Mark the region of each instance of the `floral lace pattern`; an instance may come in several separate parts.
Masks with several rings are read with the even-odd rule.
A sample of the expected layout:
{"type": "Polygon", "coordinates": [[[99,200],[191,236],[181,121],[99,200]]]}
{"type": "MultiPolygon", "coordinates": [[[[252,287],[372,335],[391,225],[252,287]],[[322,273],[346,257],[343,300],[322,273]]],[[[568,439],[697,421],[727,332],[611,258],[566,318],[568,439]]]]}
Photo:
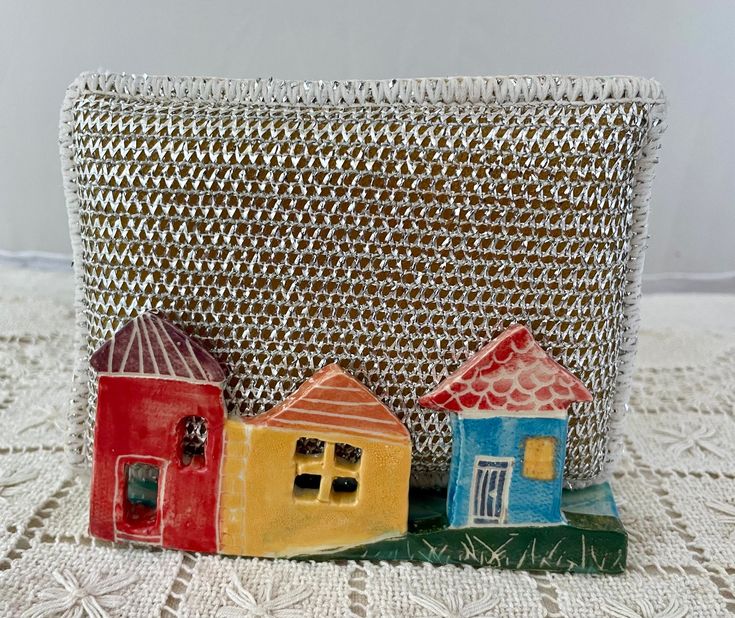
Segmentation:
{"type": "Polygon", "coordinates": [[[543,574],[402,563],[329,562],[319,563],[232,558],[109,544],[91,539],[87,532],[87,480],[74,477],[64,465],[64,411],[69,399],[73,323],[71,274],[14,270],[0,268],[0,416],[6,430],[0,434],[0,617],[91,616],[95,618],[163,616],[169,618],[262,616],[285,617],[492,617],[709,618],[735,615],[735,426],[735,297],[659,296],[644,298],[639,363],[626,430],[626,449],[613,481],[622,517],[629,532],[629,569],[623,576],[605,577],[543,574]]]}

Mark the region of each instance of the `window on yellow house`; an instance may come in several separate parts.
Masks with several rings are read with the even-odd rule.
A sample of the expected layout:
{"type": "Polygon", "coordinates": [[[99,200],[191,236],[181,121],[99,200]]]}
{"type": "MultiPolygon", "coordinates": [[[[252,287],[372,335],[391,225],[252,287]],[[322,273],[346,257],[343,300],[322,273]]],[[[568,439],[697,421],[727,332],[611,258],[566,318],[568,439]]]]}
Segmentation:
{"type": "Polygon", "coordinates": [[[552,437],[528,437],[525,442],[523,457],[523,469],[522,473],[524,477],[536,480],[553,480],[556,474],[555,465],[556,438],[552,437]]]}
{"type": "Polygon", "coordinates": [[[295,451],[295,455],[323,455],[325,448],[325,441],[316,438],[300,437],[297,441],[295,451]]]}
{"type": "Polygon", "coordinates": [[[309,500],[316,500],[318,497],[322,479],[321,475],[315,474],[305,473],[296,475],[294,482],[294,496],[297,497],[309,500]]]}
{"type": "Polygon", "coordinates": [[[352,493],[356,492],[358,487],[358,483],[356,479],[351,477],[334,477],[332,484],[332,491],[339,493],[352,493]]]}
{"type": "Polygon", "coordinates": [[[330,496],[330,502],[339,504],[350,505],[355,504],[357,499],[358,483],[357,479],[352,477],[335,477],[332,481],[332,486],[330,496]]]}
{"type": "Polygon", "coordinates": [[[358,481],[357,477],[362,456],[362,450],[358,447],[345,443],[331,443],[315,438],[304,436],[297,440],[295,450],[296,475],[294,479],[293,496],[298,499],[323,503],[352,504],[356,502],[358,490],[358,481]]]}
{"type": "Polygon", "coordinates": [[[358,447],[345,443],[335,443],[335,457],[344,461],[355,464],[360,462],[362,455],[362,450],[358,447]]]}

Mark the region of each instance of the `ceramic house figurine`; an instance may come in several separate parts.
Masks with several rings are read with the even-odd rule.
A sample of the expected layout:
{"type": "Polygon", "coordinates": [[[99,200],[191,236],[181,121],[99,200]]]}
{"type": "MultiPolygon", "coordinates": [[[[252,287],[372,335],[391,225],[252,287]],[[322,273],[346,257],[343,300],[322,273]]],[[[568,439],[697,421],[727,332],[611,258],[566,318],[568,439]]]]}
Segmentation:
{"type": "Polygon", "coordinates": [[[367,388],[334,364],[321,369],[288,398],[268,412],[255,417],[226,420],[221,384],[226,376],[212,355],[163,318],[148,312],[130,321],[91,356],[91,365],[98,373],[98,395],[90,506],[90,533],[101,539],[135,541],[184,550],[262,556],[287,556],[333,550],[406,533],[411,447],[408,430],[367,388]]]}
{"type": "Polygon", "coordinates": [[[223,439],[224,412],[221,385],[225,376],[220,366],[210,354],[165,320],[150,312],[130,321],[92,355],[90,364],[98,373],[97,413],[95,427],[95,456],[93,462],[90,509],[90,533],[96,537],[111,540],[129,540],[195,551],[214,552],[218,549],[217,522],[213,516],[217,511],[223,439]]]}
{"type": "Polygon", "coordinates": [[[91,356],[91,365],[99,374],[90,505],[90,533],[101,539],[152,544],[174,549],[248,556],[329,559],[412,560],[520,569],[614,573],[624,570],[628,543],[608,484],[562,493],[567,405],[591,399],[583,385],[539,348],[527,328],[515,326],[490,343],[421,400],[422,405],[451,413],[455,433],[450,482],[446,499],[441,490],[409,489],[412,449],[408,429],[370,390],[334,363],[319,370],[279,404],[258,416],[227,418],[222,386],[225,376],[215,357],[158,314],[147,313],[130,320],[91,356]]]}
{"type": "Polygon", "coordinates": [[[447,502],[449,524],[454,527],[509,525],[550,525],[564,522],[561,510],[562,485],[567,429],[567,407],[574,401],[589,401],[593,398],[581,382],[544,352],[525,326],[517,325],[507,330],[471,357],[454,373],[441,382],[435,390],[419,399],[421,406],[452,413],[453,447],[447,502]]]}
{"type": "Polygon", "coordinates": [[[223,469],[221,509],[222,553],[267,556],[287,556],[343,547],[400,535],[407,531],[408,495],[411,460],[411,445],[408,430],[368,389],[334,363],[318,371],[295,392],[271,410],[254,417],[228,420],[225,426],[225,456],[223,469]]]}

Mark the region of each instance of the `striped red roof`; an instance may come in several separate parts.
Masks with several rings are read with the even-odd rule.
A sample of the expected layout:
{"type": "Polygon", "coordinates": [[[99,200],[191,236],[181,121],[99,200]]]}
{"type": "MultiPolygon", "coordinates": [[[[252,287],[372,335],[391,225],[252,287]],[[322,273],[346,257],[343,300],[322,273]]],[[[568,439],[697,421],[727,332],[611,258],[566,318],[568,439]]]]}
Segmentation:
{"type": "Polygon", "coordinates": [[[408,430],[394,414],[368,389],[363,384],[340,368],[337,364],[331,364],[319,370],[292,394],[272,409],[258,416],[246,419],[248,423],[273,427],[296,428],[316,432],[332,431],[347,434],[391,440],[409,440],[408,430]]]}
{"type": "Polygon", "coordinates": [[[120,329],[91,356],[90,363],[98,373],[145,376],[213,383],[221,383],[225,378],[224,372],[214,357],[186,334],[160,315],[151,312],[142,314],[128,322],[120,329]]]}
{"type": "Polygon", "coordinates": [[[509,412],[546,412],[563,411],[574,401],[590,401],[592,396],[580,380],[550,357],[539,345],[525,326],[514,325],[473,355],[456,371],[440,383],[435,390],[419,399],[420,405],[433,409],[456,412],[502,411],[509,412]]]}

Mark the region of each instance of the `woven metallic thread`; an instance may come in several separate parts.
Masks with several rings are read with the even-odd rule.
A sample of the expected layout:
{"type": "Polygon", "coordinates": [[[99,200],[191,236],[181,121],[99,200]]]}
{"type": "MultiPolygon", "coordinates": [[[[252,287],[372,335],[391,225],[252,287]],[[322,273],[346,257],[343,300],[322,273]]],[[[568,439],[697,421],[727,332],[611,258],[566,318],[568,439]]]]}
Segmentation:
{"type": "MultiPolygon", "coordinates": [[[[414,477],[419,481],[440,478],[448,467],[451,442],[446,416],[419,408],[416,399],[490,338],[515,321],[529,325],[541,344],[582,379],[594,395],[594,403],[572,408],[565,478],[570,482],[594,479],[604,467],[625,336],[631,254],[642,250],[632,233],[636,164],[650,128],[652,102],[631,100],[590,102],[339,105],[266,104],[83,92],[74,101],[70,131],[81,242],[81,278],[86,344],[80,363],[128,318],[145,309],[159,309],[199,340],[225,365],[230,377],[224,393],[230,415],[252,415],[269,409],[325,363],[338,362],[375,391],[407,425],[413,437],[414,477]]],[[[90,453],[96,389],[89,379],[88,413],[85,452],[90,453]]]]}
{"type": "Polygon", "coordinates": [[[184,431],[182,442],[182,448],[185,453],[192,454],[203,454],[206,446],[208,430],[205,418],[197,416],[190,416],[185,418],[184,431]]]}

